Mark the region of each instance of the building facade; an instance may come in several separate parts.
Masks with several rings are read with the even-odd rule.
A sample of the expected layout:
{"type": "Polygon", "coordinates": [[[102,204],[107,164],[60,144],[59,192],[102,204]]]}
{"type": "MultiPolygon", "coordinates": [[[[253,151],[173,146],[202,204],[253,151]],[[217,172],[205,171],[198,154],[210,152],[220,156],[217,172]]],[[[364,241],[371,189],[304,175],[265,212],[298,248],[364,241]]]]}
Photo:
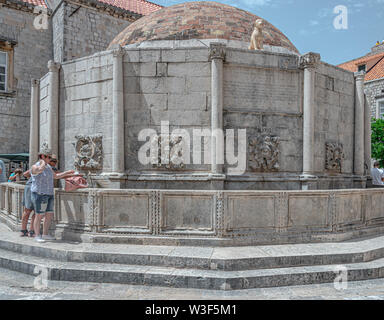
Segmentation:
{"type": "Polygon", "coordinates": [[[141,17],[162,7],[143,0],[131,0],[123,2],[108,0],[99,1],[91,0],[60,1],[56,0],[48,1],[40,0],[0,0],[0,153],[13,153],[28,152],[29,144],[30,109],[31,99],[31,80],[40,78],[49,71],[47,65],[50,60],[62,62],[81,57],[106,49],[111,39],[127,26],[141,17]]]}
{"type": "Polygon", "coordinates": [[[364,78],[366,100],[370,108],[372,117],[375,118],[384,118],[384,42],[382,43],[377,43],[368,54],[360,58],[339,65],[339,67],[352,72],[363,71],[366,73],[364,78]]]}

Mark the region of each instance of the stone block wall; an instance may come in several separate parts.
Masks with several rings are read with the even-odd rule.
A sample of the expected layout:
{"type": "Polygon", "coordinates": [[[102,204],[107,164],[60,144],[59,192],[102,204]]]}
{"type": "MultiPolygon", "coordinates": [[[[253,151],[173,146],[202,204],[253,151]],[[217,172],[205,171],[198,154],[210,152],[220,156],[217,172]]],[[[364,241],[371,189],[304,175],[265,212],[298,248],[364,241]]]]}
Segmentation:
{"type": "MultiPolygon", "coordinates": [[[[254,172],[247,161],[247,174],[251,180],[261,176],[271,175],[278,176],[282,173],[286,174],[293,173],[298,173],[302,171],[302,107],[303,74],[298,65],[298,59],[296,55],[274,54],[263,52],[251,52],[247,50],[235,50],[228,48],[224,68],[224,129],[247,129],[248,148],[251,139],[264,134],[280,138],[278,163],[280,167],[278,171],[260,172],[254,172]]],[[[271,184],[268,188],[277,188],[271,184]]]]}
{"type": "Polygon", "coordinates": [[[199,129],[210,128],[211,108],[210,104],[211,94],[211,69],[207,49],[185,49],[127,50],[123,59],[124,69],[125,140],[125,165],[128,172],[152,171],[155,167],[140,164],[138,160],[138,150],[145,143],[138,141],[138,133],[145,128],[154,129],[160,136],[162,120],[168,122],[170,133],[174,129],[183,129],[188,131],[191,140],[191,164],[185,166],[182,171],[208,171],[210,166],[203,164],[193,164],[192,149],[192,129],[199,129]]]}
{"type": "Polygon", "coordinates": [[[379,118],[379,112],[378,107],[377,100],[384,100],[384,79],[379,79],[377,80],[365,82],[365,91],[367,102],[370,107],[371,111],[371,114],[373,118],[379,118]]]}
{"type": "Polygon", "coordinates": [[[73,166],[76,155],[75,151],[76,135],[96,135],[101,134],[103,137],[103,152],[104,156],[103,169],[106,173],[111,170],[112,136],[112,53],[105,52],[88,57],[79,59],[69,62],[63,64],[60,73],[60,92],[59,123],[59,151],[61,163],[61,168],[73,168],[73,166]]]}
{"type": "Polygon", "coordinates": [[[30,100],[31,82],[32,78],[38,79],[44,75],[47,71],[47,63],[52,57],[52,33],[51,26],[46,30],[42,29],[38,30],[34,27],[33,22],[36,16],[29,10],[22,10],[11,8],[3,5],[0,10],[0,37],[14,41],[17,43],[14,49],[14,92],[6,94],[0,94],[0,153],[9,153],[28,152],[29,146],[29,119],[31,99],[30,100]]]}
{"type": "Polygon", "coordinates": [[[54,48],[54,59],[58,62],[63,62],[93,54],[105,50],[115,36],[131,23],[127,20],[119,17],[115,17],[106,13],[100,12],[95,9],[84,6],[63,2],[59,6],[53,18],[54,48]]]}
{"type": "Polygon", "coordinates": [[[341,69],[325,63],[321,63],[318,67],[316,73],[315,88],[316,92],[315,129],[315,172],[334,175],[334,173],[325,170],[326,162],[326,143],[335,143],[343,145],[344,161],[343,159],[340,171],[335,174],[352,174],[353,172],[354,146],[354,135],[355,85],[353,73],[345,71],[341,69]]]}

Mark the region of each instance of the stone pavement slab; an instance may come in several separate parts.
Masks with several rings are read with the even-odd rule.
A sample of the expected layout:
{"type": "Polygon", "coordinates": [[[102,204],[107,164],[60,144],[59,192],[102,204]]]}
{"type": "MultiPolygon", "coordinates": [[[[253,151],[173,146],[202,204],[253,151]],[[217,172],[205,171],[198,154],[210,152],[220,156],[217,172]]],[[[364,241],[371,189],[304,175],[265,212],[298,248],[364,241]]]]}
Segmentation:
{"type": "Polygon", "coordinates": [[[141,286],[118,284],[56,281],[48,281],[48,288],[34,288],[35,277],[10,270],[0,268],[0,300],[116,300],[384,300],[384,279],[379,279],[364,281],[348,282],[347,288],[343,290],[336,290],[332,283],[300,286],[249,289],[229,291],[205,290],[181,288],[171,288],[151,286],[141,286]]]}

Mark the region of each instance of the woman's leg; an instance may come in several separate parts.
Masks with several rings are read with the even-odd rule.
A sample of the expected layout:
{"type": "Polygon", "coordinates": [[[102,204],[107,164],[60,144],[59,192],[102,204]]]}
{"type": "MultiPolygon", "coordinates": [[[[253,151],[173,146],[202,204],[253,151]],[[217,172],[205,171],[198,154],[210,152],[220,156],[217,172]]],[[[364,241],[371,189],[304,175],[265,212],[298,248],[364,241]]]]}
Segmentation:
{"type": "Polygon", "coordinates": [[[32,237],[35,235],[34,228],[34,224],[36,215],[34,212],[33,215],[32,214],[30,225],[29,236],[32,237]]]}
{"type": "Polygon", "coordinates": [[[28,220],[31,212],[32,212],[32,210],[25,208],[24,209],[21,221],[21,235],[24,236],[25,236],[25,232],[27,229],[28,220]]]}

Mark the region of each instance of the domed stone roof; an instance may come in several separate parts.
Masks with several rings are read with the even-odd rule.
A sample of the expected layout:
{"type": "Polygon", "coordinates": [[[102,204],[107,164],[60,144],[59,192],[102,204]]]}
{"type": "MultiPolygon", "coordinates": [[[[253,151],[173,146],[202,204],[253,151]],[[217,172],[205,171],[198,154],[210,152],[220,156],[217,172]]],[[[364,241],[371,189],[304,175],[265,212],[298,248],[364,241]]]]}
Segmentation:
{"type": "MultiPolygon", "coordinates": [[[[204,1],[202,2],[190,2],[163,8],[137,20],[126,28],[110,43],[109,48],[111,48],[117,44],[123,46],[151,40],[179,40],[202,39],[218,39],[235,40],[249,43],[255,20],[259,17],[249,12],[224,4],[213,2],[204,1]]],[[[299,53],[296,48],[285,35],[271,24],[264,20],[264,44],[272,46],[281,47],[285,48],[292,52],[299,53]]]]}

